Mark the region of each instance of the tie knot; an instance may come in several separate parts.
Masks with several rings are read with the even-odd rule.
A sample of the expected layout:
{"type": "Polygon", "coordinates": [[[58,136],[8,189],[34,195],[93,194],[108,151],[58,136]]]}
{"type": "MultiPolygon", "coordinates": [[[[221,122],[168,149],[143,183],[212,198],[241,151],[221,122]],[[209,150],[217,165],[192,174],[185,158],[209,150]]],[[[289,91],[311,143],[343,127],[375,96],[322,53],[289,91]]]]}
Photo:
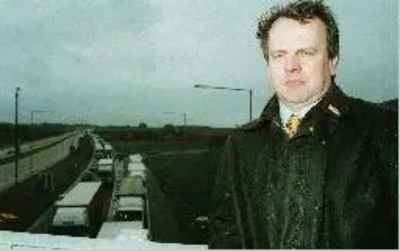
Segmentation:
{"type": "Polygon", "coordinates": [[[292,114],[289,119],[286,125],[286,131],[290,139],[291,138],[292,138],[296,133],[300,124],[301,119],[298,116],[294,114],[292,114]]]}

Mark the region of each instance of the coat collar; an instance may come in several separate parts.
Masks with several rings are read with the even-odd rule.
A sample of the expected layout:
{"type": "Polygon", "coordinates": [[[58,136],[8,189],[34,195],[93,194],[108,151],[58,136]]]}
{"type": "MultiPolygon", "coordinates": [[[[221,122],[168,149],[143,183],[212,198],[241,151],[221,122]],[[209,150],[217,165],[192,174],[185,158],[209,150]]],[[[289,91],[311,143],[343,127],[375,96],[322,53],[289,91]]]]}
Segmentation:
{"type": "MultiPolygon", "coordinates": [[[[327,92],[322,99],[319,104],[318,104],[312,109],[319,109],[323,111],[327,114],[334,117],[339,118],[345,115],[349,112],[349,99],[335,83],[333,83],[327,92]]],[[[276,121],[280,121],[279,116],[279,103],[276,93],[270,100],[264,108],[261,114],[260,120],[265,122],[276,121]]]]}

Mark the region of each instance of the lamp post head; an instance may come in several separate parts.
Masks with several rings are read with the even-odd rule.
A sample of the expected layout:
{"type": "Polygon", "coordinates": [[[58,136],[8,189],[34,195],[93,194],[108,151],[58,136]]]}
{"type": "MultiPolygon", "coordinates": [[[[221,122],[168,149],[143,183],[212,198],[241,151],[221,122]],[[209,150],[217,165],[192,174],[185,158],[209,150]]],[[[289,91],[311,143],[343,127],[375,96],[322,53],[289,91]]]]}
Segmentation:
{"type": "Polygon", "coordinates": [[[204,88],[221,90],[238,91],[244,91],[249,92],[250,96],[249,105],[250,103],[250,109],[249,107],[250,113],[250,123],[252,120],[252,100],[253,92],[251,88],[236,88],[221,86],[213,86],[201,84],[197,84],[193,86],[196,88],[204,88]]]}
{"type": "Polygon", "coordinates": [[[16,87],[15,92],[16,99],[19,95],[19,91],[22,89],[20,87],[16,87]]]}
{"type": "Polygon", "coordinates": [[[202,84],[197,84],[193,86],[196,88],[209,88],[210,86],[202,84]]]}

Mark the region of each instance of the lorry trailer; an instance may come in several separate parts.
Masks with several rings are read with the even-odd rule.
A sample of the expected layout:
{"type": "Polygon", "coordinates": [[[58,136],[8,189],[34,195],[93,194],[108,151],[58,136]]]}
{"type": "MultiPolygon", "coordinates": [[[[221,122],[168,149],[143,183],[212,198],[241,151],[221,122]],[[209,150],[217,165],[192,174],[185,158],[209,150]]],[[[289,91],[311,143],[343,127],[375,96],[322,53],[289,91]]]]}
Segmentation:
{"type": "Polygon", "coordinates": [[[102,182],[80,182],[68,192],[59,200],[55,204],[55,213],[50,228],[50,233],[57,235],[84,236],[93,238],[96,234],[96,230],[100,227],[102,219],[103,202],[101,196],[102,182]]]}

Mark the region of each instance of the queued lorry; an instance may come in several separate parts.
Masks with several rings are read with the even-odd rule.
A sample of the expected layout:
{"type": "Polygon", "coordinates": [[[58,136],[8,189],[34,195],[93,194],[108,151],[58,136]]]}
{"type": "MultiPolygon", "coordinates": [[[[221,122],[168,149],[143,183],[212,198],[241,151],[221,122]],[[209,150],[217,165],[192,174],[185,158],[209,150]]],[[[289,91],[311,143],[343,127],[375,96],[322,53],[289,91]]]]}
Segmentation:
{"type": "Polygon", "coordinates": [[[104,158],[114,158],[115,156],[115,152],[111,144],[110,143],[105,141],[98,136],[97,135],[93,135],[94,150],[93,155],[94,159],[98,160],[104,158]]]}
{"type": "Polygon", "coordinates": [[[55,203],[55,213],[49,230],[51,234],[58,235],[81,236],[94,238],[102,222],[103,200],[101,197],[102,183],[100,182],[80,182],[68,192],[62,196],[62,198],[55,203]]]}
{"type": "Polygon", "coordinates": [[[104,142],[103,145],[103,150],[104,158],[114,158],[114,154],[115,156],[114,150],[111,144],[107,142],[104,142]]]}
{"type": "Polygon", "coordinates": [[[143,160],[141,155],[139,154],[132,154],[130,155],[129,156],[129,163],[139,163],[143,161],[141,160],[143,160]]]}
{"type": "Polygon", "coordinates": [[[129,155],[129,158],[127,166],[127,176],[139,176],[145,179],[145,168],[146,170],[144,163],[143,164],[141,155],[137,154],[132,154],[134,155],[129,155]]]}
{"type": "Polygon", "coordinates": [[[108,186],[113,184],[114,178],[114,164],[113,159],[107,158],[105,159],[99,159],[97,163],[97,173],[100,179],[103,183],[108,186]]]}
{"type": "Polygon", "coordinates": [[[104,154],[103,146],[100,141],[96,140],[98,141],[95,141],[94,146],[94,159],[98,159],[96,160],[103,158],[104,154]]]}
{"type": "Polygon", "coordinates": [[[145,193],[144,181],[142,177],[138,176],[127,176],[122,179],[120,187],[115,195],[116,197],[116,206],[115,221],[143,221],[144,219],[145,193]]]}

